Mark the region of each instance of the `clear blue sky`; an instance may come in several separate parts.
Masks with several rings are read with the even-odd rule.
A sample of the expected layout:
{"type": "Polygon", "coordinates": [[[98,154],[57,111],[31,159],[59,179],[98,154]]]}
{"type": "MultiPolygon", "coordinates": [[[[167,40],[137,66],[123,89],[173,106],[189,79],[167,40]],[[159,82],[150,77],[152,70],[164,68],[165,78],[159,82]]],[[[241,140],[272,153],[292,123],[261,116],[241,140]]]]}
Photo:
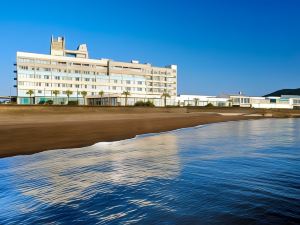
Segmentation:
{"type": "Polygon", "coordinates": [[[41,1],[23,0],[21,1],[1,1],[0,16],[0,27],[1,31],[0,40],[0,95],[8,95],[10,88],[13,84],[13,73],[16,51],[24,51],[40,53],[49,53],[49,43],[51,35],[62,35],[66,37],[68,49],[76,48],[78,43],[87,43],[91,58],[108,58],[127,61],[134,59],[160,66],[171,64],[178,64],[179,68],[178,79],[179,94],[203,94],[216,95],[222,93],[233,93],[242,91],[250,95],[262,95],[281,88],[300,88],[300,1],[294,0],[184,0],[119,1],[115,0],[95,1],[90,0],[80,1],[69,1],[57,0],[41,1]]]}

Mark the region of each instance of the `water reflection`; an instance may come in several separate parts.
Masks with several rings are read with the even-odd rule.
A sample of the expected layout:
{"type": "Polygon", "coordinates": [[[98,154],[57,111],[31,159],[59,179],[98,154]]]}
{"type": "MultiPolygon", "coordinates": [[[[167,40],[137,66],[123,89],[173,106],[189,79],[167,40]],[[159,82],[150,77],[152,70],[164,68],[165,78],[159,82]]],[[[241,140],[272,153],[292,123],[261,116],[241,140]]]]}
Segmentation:
{"type": "Polygon", "coordinates": [[[0,224],[20,223],[33,224],[57,223],[62,224],[78,223],[91,224],[166,224],[253,224],[292,224],[299,218],[300,206],[299,202],[300,194],[300,120],[293,119],[271,120],[273,119],[221,123],[157,134],[140,136],[134,139],[110,143],[99,143],[93,146],[78,149],[49,151],[29,156],[22,156],[0,159],[0,205],[6,207],[0,207],[0,224]]]}
{"type": "MultiPolygon", "coordinates": [[[[46,152],[32,156],[16,157],[14,166],[19,167],[14,169],[16,178],[12,179],[10,184],[16,187],[22,194],[31,196],[37,198],[41,201],[55,203],[66,202],[81,195],[82,191],[89,187],[93,186],[100,182],[107,183],[125,185],[134,185],[150,178],[165,179],[171,179],[180,173],[180,162],[178,155],[177,136],[171,133],[167,133],[161,136],[157,135],[144,137],[131,140],[109,143],[99,143],[93,146],[79,149],[58,151],[52,151],[46,152]],[[26,157],[26,162],[22,160],[26,157]],[[22,178],[22,182],[18,181],[22,178]]],[[[109,190],[102,189],[102,193],[109,192],[109,190]]],[[[89,195],[94,194],[89,191],[89,195]]],[[[96,194],[98,190],[94,190],[96,194]]]]}

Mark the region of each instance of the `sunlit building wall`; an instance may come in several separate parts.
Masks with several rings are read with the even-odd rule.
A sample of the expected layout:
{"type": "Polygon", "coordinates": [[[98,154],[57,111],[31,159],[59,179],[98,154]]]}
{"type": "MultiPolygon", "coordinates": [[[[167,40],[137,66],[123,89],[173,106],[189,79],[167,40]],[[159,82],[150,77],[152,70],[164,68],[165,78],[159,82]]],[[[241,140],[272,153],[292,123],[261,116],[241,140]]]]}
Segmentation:
{"type": "MultiPolygon", "coordinates": [[[[82,44],[75,50],[67,50],[65,47],[65,40],[63,37],[51,38],[50,54],[41,54],[22,52],[17,52],[16,75],[17,100],[19,104],[37,104],[53,100],[55,104],[67,104],[68,101],[77,101],[81,104],[86,104],[85,99],[93,97],[98,98],[116,95],[120,98],[124,98],[123,92],[129,92],[128,100],[128,104],[133,104],[137,101],[153,101],[159,106],[163,105],[162,96],[163,92],[170,95],[167,99],[169,105],[175,104],[177,93],[177,66],[173,65],[162,67],[155,67],[148,63],[143,64],[138,61],[134,60],[130,62],[121,62],[108,59],[90,59],[86,45],[82,44]],[[86,96],[82,93],[86,91],[86,96]]],[[[124,100],[115,103],[115,105],[124,105],[124,100]]]]}

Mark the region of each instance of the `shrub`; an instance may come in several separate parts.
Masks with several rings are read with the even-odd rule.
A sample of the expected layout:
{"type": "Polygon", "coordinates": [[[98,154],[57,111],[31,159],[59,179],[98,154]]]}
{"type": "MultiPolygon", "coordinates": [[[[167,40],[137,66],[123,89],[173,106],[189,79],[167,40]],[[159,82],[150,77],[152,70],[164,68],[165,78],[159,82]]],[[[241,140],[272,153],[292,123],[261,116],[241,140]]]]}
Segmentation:
{"type": "Polygon", "coordinates": [[[154,106],[153,102],[149,101],[145,102],[141,101],[137,101],[134,105],[134,106],[149,107],[154,107],[154,106]]]}
{"type": "Polygon", "coordinates": [[[78,101],[70,101],[69,100],[68,105],[78,105],[78,101]]]}
{"type": "Polygon", "coordinates": [[[53,100],[50,100],[50,99],[46,101],[46,104],[51,105],[53,104],[53,100]]]}
{"type": "Polygon", "coordinates": [[[155,107],[154,103],[150,101],[147,101],[146,104],[146,106],[151,107],[155,107]]]}
{"type": "Polygon", "coordinates": [[[205,106],[208,107],[213,107],[215,106],[211,103],[209,103],[205,106]]]}
{"type": "Polygon", "coordinates": [[[41,101],[40,100],[38,104],[42,105],[46,103],[44,102],[46,101],[42,100],[41,101]]]}

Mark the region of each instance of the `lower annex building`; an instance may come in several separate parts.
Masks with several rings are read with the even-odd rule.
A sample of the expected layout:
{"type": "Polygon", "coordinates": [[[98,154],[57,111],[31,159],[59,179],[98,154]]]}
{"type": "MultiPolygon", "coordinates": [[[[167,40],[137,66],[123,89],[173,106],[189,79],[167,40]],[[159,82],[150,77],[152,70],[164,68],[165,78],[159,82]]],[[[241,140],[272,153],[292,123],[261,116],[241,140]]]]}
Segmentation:
{"type": "Polygon", "coordinates": [[[177,91],[177,66],[173,65],[162,67],[155,67],[148,63],[143,64],[138,61],[134,60],[127,62],[114,61],[109,59],[89,59],[87,45],[82,44],[75,50],[67,50],[65,47],[65,39],[62,37],[55,38],[51,37],[50,54],[40,54],[24,52],[17,52],[16,71],[17,104],[38,104],[51,100],[56,104],[67,104],[72,101],[80,104],[103,105],[110,105],[114,106],[127,104],[132,106],[138,101],[151,101],[157,106],[164,106],[163,94],[168,92],[167,105],[174,105],[176,101],[177,91]]]}

